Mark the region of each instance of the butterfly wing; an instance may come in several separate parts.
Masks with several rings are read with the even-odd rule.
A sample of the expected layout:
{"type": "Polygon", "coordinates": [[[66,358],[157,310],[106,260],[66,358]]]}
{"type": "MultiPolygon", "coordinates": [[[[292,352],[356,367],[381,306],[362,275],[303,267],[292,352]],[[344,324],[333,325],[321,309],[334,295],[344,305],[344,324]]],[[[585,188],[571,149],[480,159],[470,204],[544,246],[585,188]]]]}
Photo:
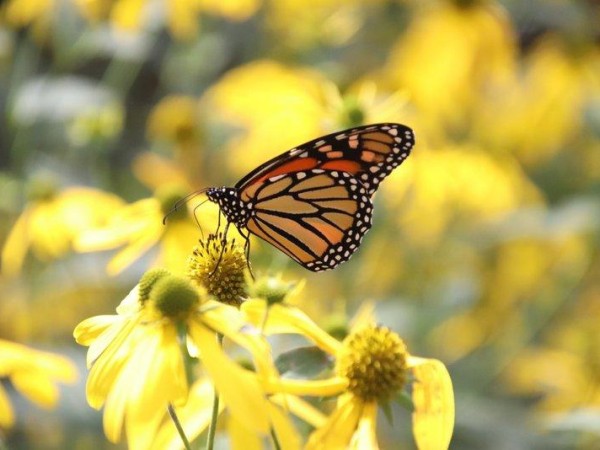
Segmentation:
{"type": "Polygon", "coordinates": [[[303,172],[314,169],[349,173],[362,183],[371,197],[376,190],[379,183],[407,158],[414,144],[414,135],[411,129],[403,125],[391,123],[382,123],[355,128],[335,133],[313,140],[286,152],[266,162],[240,180],[236,185],[243,201],[250,201],[258,188],[265,180],[280,175],[303,172]]]}
{"type": "Polygon", "coordinates": [[[246,225],[250,232],[270,243],[309,270],[318,271],[332,269],[350,258],[371,226],[372,205],[368,191],[352,173],[314,169],[282,174],[269,178],[258,184],[253,193],[253,212],[246,225]]]}

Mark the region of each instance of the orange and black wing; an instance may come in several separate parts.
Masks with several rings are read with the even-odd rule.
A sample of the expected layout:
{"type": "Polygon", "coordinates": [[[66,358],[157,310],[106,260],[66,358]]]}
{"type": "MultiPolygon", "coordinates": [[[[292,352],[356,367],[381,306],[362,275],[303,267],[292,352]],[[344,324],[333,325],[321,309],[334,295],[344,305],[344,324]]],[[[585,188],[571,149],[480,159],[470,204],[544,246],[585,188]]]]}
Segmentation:
{"type": "Polygon", "coordinates": [[[292,258],[307,269],[317,271],[332,269],[341,263],[349,259],[359,246],[362,239],[371,226],[372,205],[368,191],[353,174],[339,171],[327,171],[322,168],[281,174],[271,177],[258,184],[250,185],[246,190],[253,198],[252,213],[247,223],[247,230],[268,242],[292,258]]]}
{"type": "Polygon", "coordinates": [[[290,150],[266,162],[240,180],[235,186],[241,194],[242,201],[252,200],[252,193],[267,179],[281,175],[304,172],[315,169],[343,172],[353,175],[363,186],[371,197],[376,190],[379,183],[407,158],[414,144],[414,135],[411,129],[403,125],[391,123],[382,123],[350,129],[321,137],[290,150]]]}

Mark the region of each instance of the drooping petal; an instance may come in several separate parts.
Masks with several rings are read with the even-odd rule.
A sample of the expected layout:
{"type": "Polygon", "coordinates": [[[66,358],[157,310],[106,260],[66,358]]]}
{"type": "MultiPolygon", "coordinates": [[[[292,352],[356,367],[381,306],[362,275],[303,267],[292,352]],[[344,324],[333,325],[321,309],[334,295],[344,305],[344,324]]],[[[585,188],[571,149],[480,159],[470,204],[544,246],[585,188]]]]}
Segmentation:
{"type": "Polygon", "coordinates": [[[452,435],[454,424],[454,398],[451,378],[445,366],[439,360],[410,357],[407,362],[412,369],[415,377],[413,388],[413,401],[415,408],[413,415],[413,433],[419,449],[444,449],[448,448],[452,435]]]}
{"type": "Polygon", "coordinates": [[[327,419],[327,418],[323,413],[307,402],[297,396],[289,394],[276,394],[270,397],[270,401],[280,406],[314,427],[318,428],[324,425],[327,419]]]}
{"type": "Polygon", "coordinates": [[[311,434],[304,450],[317,450],[346,449],[351,440],[360,419],[364,407],[363,403],[351,394],[346,394],[338,399],[338,405],[334,412],[331,414],[325,424],[311,434]]]}
{"type": "Polygon", "coordinates": [[[357,429],[352,438],[349,448],[351,450],[378,450],[379,446],[377,441],[376,430],[377,407],[377,403],[373,402],[369,402],[364,405],[363,411],[358,423],[357,429]]]}
{"type": "MultiPolygon", "coordinates": [[[[214,389],[209,379],[204,378],[195,382],[191,388],[189,393],[188,400],[184,405],[178,407],[174,406],[178,418],[184,430],[187,439],[191,442],[207,428],[211,420],[214,389]]],[[[180,450],[182,447],[182,441],[170,417],[166,417],[151,446],[151,450],[180,450]]],[[[219,414],[224,410],[224,402],[219,402],[219,414]]]]}
{"type": "MultiPolygon", "coordinates": [[[[148,228],[143,235],[138,236],[135,240],[131,242],[116,254],[107,265],[107,273],[110,275],[117,275],[126,268],[158,242],[163,231],[162,228],[159,228],[150,224],[148,228]]],[[[158,222],[162,226],[163,225],[158,222]]]]}
{"type": "Polygon", "coordinates": [[[263,377],[276,377],[277,373],[272,362],[270,347],[263,336],[245,322],[238,309],[228,305],[219,304],[219,306],[202,312],[202,321],[209,327],[230,339],[237,344],[246,349],[252,354],[259,374],[263,377]]]}
{"type": "Polygon", "coordinates": [[[270,402],[268,402],[269,413],[274,432],[276,436],[281,449],[284,450],[300,450],[301,446],[301,439],[299,434],[286,413],[276,405],[270,402]]]}
{"type": "Polygon", "coordinates": [[[341,377],[332,377],[327,379],[319,380],[286,379],[280,378],[266,380],[262,381],[269,393],[282,393],[305,396],[328,396],[337,395],[345,391],[348,385],[348,379],[341,377]]]}
{"type": "Polygon", "coordinates": [[[234,416],[231,415],[227,417],[227,433],[231,443],[230,446],[231,450],[263,450],[263,438],[258,434],[249,429],[234,416]]]}
{"type": "Polygon", "coordinates": [[[264,434],[268,433],[270,427],[265,397],[261,387],[256,377],[253,373],[242,368],[230,360],[217,342],[215,333],[196,322],[190,322],[189,327],[190,336],[200,350],[202,361],[214,384],[220,396],[226,404],[232,415],[256,432],[264,434]]]}
{"type": "Polygon", "coordinates": [[[303,335],[312,341],[319,347],[326,352],[332,354],[336,354],[342,344],[324,331],[305,314],[300,310],[291,306],[278,304],[270,306],[267,311],[266,302],[260,299],[252,299],[242,304],[241,310],[247,317],[250,322],[259,328],[264,321],[264,330],[261,330],[266,334],[273,334],[294,333],[303,335]],[[268,314],[266,320],[264,314],[268,314]]]}
{"type": "Polygon", "coordinates": [[[136,383],[136,389],[130,391],[125,420],[128,445],[130,449],[146,450],[150,446],[169,403],[184,403],[188,391],[182,354],[177,339],[176,327],[169,323],[161,323],[155,330],[148,329],[148,341],[152,340],[150,346],[141,341],[137,351],[145,356],[131,360],[129,364],[133,369],[131,382],[136,383]]]}
{"type": "MultiPolygon", "coordinates": [[[[126,320],[118,326],[114,337],[106,346],[104,342],[99,342],[99,346],[103,351],[93,349],[95,344],[91,345],[88,354],[88,363],[94,362],[90,370],[86,386],[86,397],[91,407],[98,409],[102,406],[113,384],[128,356],[132,354],[132,349],[139,331],[138,327],[139,323],[139,317],[130,320],[126,320]],[[99,355],[95,361],[90,360],[90,352],[99,355]]],[[[110,329],[105,332],[112,331],[110,329]]]]}

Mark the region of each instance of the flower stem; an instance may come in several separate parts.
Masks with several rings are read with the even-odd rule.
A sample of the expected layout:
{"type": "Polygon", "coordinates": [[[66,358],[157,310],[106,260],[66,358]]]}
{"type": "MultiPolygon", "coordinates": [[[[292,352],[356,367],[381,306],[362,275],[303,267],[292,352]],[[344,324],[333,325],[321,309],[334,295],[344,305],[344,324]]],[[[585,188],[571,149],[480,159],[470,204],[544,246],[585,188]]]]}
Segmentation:
{"type": "Polygon", "coordinates": [[[274,429],[272,427],[270,431],[270,432],[273,442],[273,446],[275,450],[281,450],[281,447],[274,429]]]}
{"type": "Polygon", "coordinates": [[[191,447],[176,413],[172,405],[173,404],[169,404],[167,409],[170,416],[183,442],[184,446],[186,450],[191,450],[191,447]]]}
{"type": "MultiPolygon", "coordinates": [[[[219,395],[215,389],[213,400],[211,419],[209,426],[207,439],[206,446],[206,450],[213,450],[214,446],[214,442],[216,431],[217,421],[219,413],[219,395]]],[[[222,345],[223,339],[223,335],[217,333],[217,338],[219,345],[222,345]]]]}

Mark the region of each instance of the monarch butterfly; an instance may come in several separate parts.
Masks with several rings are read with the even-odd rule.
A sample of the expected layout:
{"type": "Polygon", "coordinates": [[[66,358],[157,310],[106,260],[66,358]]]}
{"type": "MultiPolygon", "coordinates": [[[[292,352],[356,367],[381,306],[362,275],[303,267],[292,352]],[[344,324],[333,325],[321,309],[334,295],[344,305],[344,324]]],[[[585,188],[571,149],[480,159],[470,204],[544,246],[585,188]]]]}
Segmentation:
{"type": "Polygon", "coordinates": [[[195,194],[206,192],[207,199],[217,204],[227,220],[227,228],[232,222],[242,233],[244,229],[270,243],[304,267],[314,272],[332,269],[349,259],[358,248],[366,232],[370,229],[373,208],[371,199],[381,181],[408,157],[415,141],[413,131],[404,125],[389,123],[381,123],[354,128],[323,136],[292,149],[264,163],[246,175],[233,187],[210,187],[195,194]]]}

